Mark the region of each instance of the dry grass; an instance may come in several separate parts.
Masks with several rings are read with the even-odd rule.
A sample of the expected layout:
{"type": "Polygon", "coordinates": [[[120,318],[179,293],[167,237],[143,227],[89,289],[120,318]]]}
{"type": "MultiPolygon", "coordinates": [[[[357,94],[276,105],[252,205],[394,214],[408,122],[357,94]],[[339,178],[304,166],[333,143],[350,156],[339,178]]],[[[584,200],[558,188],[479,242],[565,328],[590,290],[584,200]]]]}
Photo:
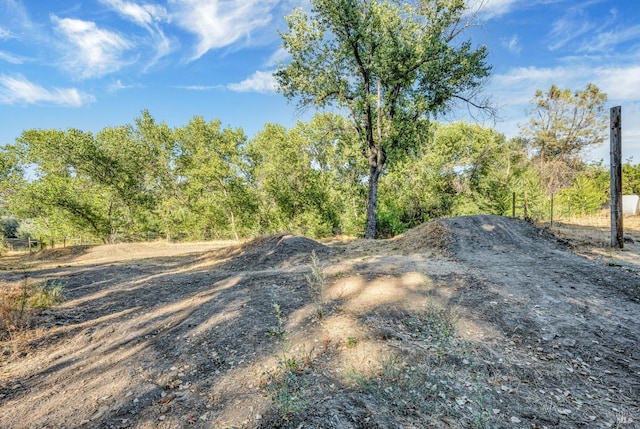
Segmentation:
{"type": "Polygon", "coordinates": [[[435,220],[420,225],[398,236],[391,240],[395,246],[401,248],[405,253],[418,252],[427,250],[445,254],[450,233],[441,221],[435,220]]]}
{"type": "Polygon", "coordinates": [[[577,253],[590,259],[598,260],[612,266],[619,266],[632,271],[640,272],[640,216],[628,216],[623,219],[625,243],[622,251],[611,247],[611,229],[609,211],[605,210],[598,215],[588,217],[564,219],[555,222],[550,229],[556,236],[569,242],[577,253]]]}
{"type": "MultiPolygon", "coordinates": [[[[573,242],[579,245],[591,245],[601,247],[607,247],[610,245],[611,223],[608,210],[594,216],[575,218],[563,218],[555,221],[551,229],[557,235],[573,242]]],[[[623,218],[624,231],[625,237],[631,238],[635,241],[640,239],[640,216],[628,216],[623,218]]]]}

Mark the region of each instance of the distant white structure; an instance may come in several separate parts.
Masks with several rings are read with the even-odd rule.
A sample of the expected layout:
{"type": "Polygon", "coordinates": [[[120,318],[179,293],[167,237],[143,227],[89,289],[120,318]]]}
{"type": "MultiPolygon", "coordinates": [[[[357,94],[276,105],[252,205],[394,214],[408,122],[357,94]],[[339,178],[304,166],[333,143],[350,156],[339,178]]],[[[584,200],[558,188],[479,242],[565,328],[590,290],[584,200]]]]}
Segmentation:
{"type": "Polygon", "coordinates": [[[623,195],[622,199],[623,213],[624,216],[633,216],[640,215],[640,196],[636,195],[623,195]]]}

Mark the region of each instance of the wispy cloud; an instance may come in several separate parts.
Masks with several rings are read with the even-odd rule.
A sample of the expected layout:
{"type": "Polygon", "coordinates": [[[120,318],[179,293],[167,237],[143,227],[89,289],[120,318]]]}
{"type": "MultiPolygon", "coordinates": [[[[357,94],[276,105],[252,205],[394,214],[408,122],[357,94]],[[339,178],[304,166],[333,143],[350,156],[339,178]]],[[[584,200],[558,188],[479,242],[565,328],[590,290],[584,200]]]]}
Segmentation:
{"type": "MultiPolygon", "coordinates": [[[[528,0],[524,1],[520,0],[464,0],[469,10],[473,12],[478,11],[478,17],[482,20],[488,21],[489,20],[499,18],[515,11],[533,7],[542,4],[546,6],[551,4],[564,2],[567,0],[528,0]]],[[[594,0],[598,2],[603,0],[594,0]]]]}
{"type": "Polygon", "coordinates": [[[100,77],[118,70],[129,62],[123,59],[124,52],[132,48],[132,44],[119,34],[111,31],[100,28],[93,22],[67,18],[62,18],[52,15],[51,19],[57,30],[69,43],[65,48],[67,52],[64,65],[74,72],[78,73],[81,78],[100,77]]]}
{"type": "Polygon", "coordinates": [[[175,86],[175,88],[187,90],[192,91],[208,91],[217,90],[217,91],[226,89],[225,88],[225,86],[221,85],[209,85],[211,86],[203,85],[184,85],[180,86],[175,86]]]}
{"type": "Polygon", "coordinates": [[[142,26],[148,26],[155,22],[161,21],[167,19],[167,10],[162,6],[151,4],[140,4],[128,2],[121,0],[99,0],[104,4],[113,10],[125,17],[142,26]]]}
{"type": "Polygon", "coordinates": [[[161,58],[172,52],[172,43],[161,28],[160,23],[169,20],[168,13],[165,7],[153,4],[140,4],[128,2],[121,0],[101,0],[102,3],[126,19],[146,29],[151,37],[151,43],[155,51],[154,57],[148,67],[154,64],[161,58]]]}
{"type": "Polygon", "coordinates": [[[625,28],[623,27],[597,33],[581,46],[578,51],[587,53],[602,52],[608,51],[624,43],[631,41],[640,43],[640,25],[636,25],[634,26],[625,28]]]}
{"type": "Polygon", "coordinates": [[[211,50],[231,45],[242,39],[248,39],[255,30],[267,26],[272,20],[272,11],[277,4],[276,0],[171,0],[173,18],[179,26],[197,36],[198,41],[189,60],[195,60],[201,57],[211,50]]]}
{"type": "MultiPolygon", "coordinates": [[[[0,0],[0,14],[3,18],[5,23],[11,23],[11,26],[15,29],[26,30],[32,28],[33,24],[30,19],[25,7],[23,1],[13,0],[0,0]]],[[[0,28],[0,34],[4,34],[10,36],[14,36],[13,32],[6,28],[0,28]]]]}
{"type": "Polygon", "coordinates": [[[9,63],[19,65],[19,64],[23,64],[25,60],[23,57],[17,56],[8,52],[0,51],[0,61],[8,62],[9,63]]]}
{"type": "Polygon", "coordinates": [[[137,88],[141,87],[141,85],[135,84],[125,84],[119,79],[117,79],[109,85],[108,84],[107,90],[112,93],[128,89],[137,88]]]}
{"type": "Polygon", "coordinates": [[[471,11],[479,10],[479,14],[482,19],[487,20],[499,17],[511,11],[518,1],[519,0],[467,0],[466,2],[471,11]]]}
{"type": "Polygon", "coordinates": [[[573,13],[565,16],[555,21],[553,25],[548,37],[550,38],[549,49],[553,51],[560,49],[572,41],[581,37],[582,36],[591,32],[596,28],[596,24],[588,20],[581,10],[577,10],[573,13]]]}
{"type": "Polygon", "coordinates": [[[277,64],[284,61],[288,60],[290,57],[290,53],[283,48],[281,47],[273,53],[267,60],[264,65],[266,66],[264,67],[272,67],[277,64]]]}
{"type": "Polygon", "coordinates": [[[0,40],[3,40],[8,39],[13,37],[11,31],[3,27],[0,26],[0,40]]]}
{"type": "Polygon", "coordinates": [[[640,25],[627,26],[616,8],[612,8],[606,14],[590,19],[588,10],[590,6],[603,2],[600,0],[582,2],[566,11],[565,15],[555,21],[549,34],[549,49],[553,51],[563,48],[570,44],[572,50],[582,53],[594,53],[606,51],[630,41],[640,41],[640,25]]]}
{"type": "Polygon", "coordinates": [[[50,90],[44,88],[31,82],[23,77],[12,77],[4,75],[0,75],[0,103],[5,104],[48,104],[71,107],[80,107],[84,105],[96,101],[92,95],[84,93],[75,88],[54,88],[50,90]]]}
{"type": "Polygon", "coordinates": [[[626,101],[637,102],[640,91],[640,65],[635,65],[626,67],[603,67],[595,70],[595,83],[608,93],[610,99],[618,101],[626,101]]]}
{"type": "Polygon", "coordinates": [[[519,39],[518,35],[514,35],[510,38],[507,38],[501,39],[501,44],[510,52],[515,54],[519,54],[520,53],[522,48],[519,44],[519,39]]]}
{"type": "Polygon", "coordinates": [[[252,76],[238,83],[233,83],[228,85],[228,88],[233,91],[240,92],[253,92],[264,93],[275,92],[276,88],[276,81],[272,71],[256,71],[252,76]]]}

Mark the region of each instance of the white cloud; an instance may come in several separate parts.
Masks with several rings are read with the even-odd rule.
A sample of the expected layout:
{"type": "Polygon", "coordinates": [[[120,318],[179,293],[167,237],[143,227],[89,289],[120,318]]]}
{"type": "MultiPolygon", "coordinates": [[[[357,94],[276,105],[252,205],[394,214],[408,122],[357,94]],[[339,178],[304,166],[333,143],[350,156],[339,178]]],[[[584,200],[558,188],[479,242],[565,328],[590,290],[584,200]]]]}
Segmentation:
{"type": "Polygon", "coordinates": [[[613,67],[603,67],[595,70],[594,77],[594,83],[607,93],[610,99],[618,101],[624,101],[637,102],[640,91],[640,65],[619,68],[613,67]]]}
{"type": "Polygon", "coordinates": [[[121,90],[136,88],[140,88],[140,85],[134,84],[125,84],[119,79],[117,79],[108,86],[107,88],[109,92],[117,92],[121,90]]]}
{"type": "Polygon", "coordinates": [[[290,53],[283,48],[281,47],[273,53],[267,60],[265,64],[266,67],[271,67],[278,63],[283,62],[289,59],[290,57],[290,53]]]}
{"type": "Polygon", "coordinates": [[[618,67],[610,66],[590,67],[586,65],[573,65],[569,67],[562,66],[551,68],[539,68],[535,67],[515,68],[504,74],[494,76],[491,85],[492,89],[502,97],[507,98],[510,104],[523,102],[526,96],[526,103],[533,97],[537,89],[546,90],[553,84],[560,87],[574,90],[583,89],[588,83],[592,83],[599,87],[603,92],[607,93],[610,100],[620,101],[637,101],[637,96],[640,92],[640,65],[634,65],[618,67]]]}
{"type": "Polygon", "coordinates": [[[0,102],[4,104],[50,104],[71,107],[80,107],[96,100],[92,95],[81,92],[75,88],[55,88],[48,90],[27,80],[25,77],[11,77],[4,75],[0,75],[0,102]]]}
{"type": "Polygon", "coordinates": [[[154,57],[148,67],[154,64],[161,58],[168,54],[172,51],[172,44],[160,26],[160,22],[168,20],[168,13],[165,7],[152,4],[140,4],[128,2],[121,0],[101,0],[101,2],[122,16],[147,30],[151,37],[151,43],[154,47],[155,53],[154,57]]]}
{"type": "MultiPolygon", "coordinates": [[[[25,7],[23,1],[11,0],[0,0],[0,15],[3,19],[4,22],[11,22],[12,27],[22,30],[32,29],[33,25],[28,15],[25,7]]],[[[6,28],[2,28],[0,32],[10,37],[15,35],[6,28]]]]}
{"type": "Polygon", "coordinates": [[[8,29],[5,28],[0,26],[0,40],[8,39],[13,37],[11,33],[8,29]]]}
{"type": "Polygon", "coordinates": [[[466,3],[468,8],[472,11],[479,10],[479,16],[484,20],[489,20],[493,18],[499,17],[510,12],[519,0],[467,0],[466,3]]]}
{"type": "Polygon", "coordinates": [[[219,90],[223,90],[226,88],[222,85],[213,85],[209,86],[203,85],[187,85],[185,86],[176,86],[176,88],[181,89],[193,91],[204,91],[219,90]]]}
{"type": "Polygon", "coordinates": [[[272,71],[267,72],[263,71],[256,71],[252,76],[238,83],[229,84],[228,88],[233,91],[240,92],[255,92],[264,93],[275,92],[276,88],[276,81],[272,71]]]}
{"type": "Polygon", "coordinates": [[[581,15],[577,16],[565,16],[555,21],[552,26],[552,29],[549,35],[552,41],[549,45],[549,49],[553,51],[562,48],[570,42],[580,37],[593,31],[596,27],[594,23],[589,22],[584,16],[581,15]]]}
{"type": "MultiPolygon", "coordinates": [[[[555,3],[560,3],[567,0],[465,0],[465,2],[470,11],[478,11],[478,17],[483,20],[489,20],[506,15],[514,11],[532,7],[540,4],[547,5],[555,3]]],[[[594,0],[598,2],[602,0],[594,0]]]]}
{"type": "Polygon", "coordinates": [[[628,28],[618,28],[608,31],[604,31],[596,34],[579,48],[579,52],[585,52],[589,53],[596,52],[604,52],[612,50],[620,44],[630,41],[637,41],[640,37],[640,25],[636,25],[628,28]]]}
{"type": "Polygon", "coordinates": [[[94,22],[66,18],[62,18],[52,15],[51,20],[56,26],[56,30],[62,34],[71,44],[66,47],[67,53],[65,60],[65,66],[78,73],[81,78],[99,77],[118,70],[127,63],[122,57],[123,53],[132,47],[131,43],[117,33],[98,28],[94,22]]]}
{"type": "Polygon", "coordinates": [[[4,61],[13,64],[20,65],[18,64],[23,64],[24,60],[22,57],[14,55],[13,54],[2,51],[0,51],[0,61],[4,61]]]}
{"type": "Polygon", "coordinates": [[[223,47],[229,46],[244,38],[249,38],[252,32],[269,24],[272,20],[272,11],[278,2],[274,0],[169,0],[172,7],[172,15],[176,20],[177,24],[185,30],[195,34],[199,39],[190,59],[194,60],[200,58],[210,50],[223,47]]]}
{"type": "Polygon", "coordinates": [[[522,48],[519,44],[519,37],[516,35],[514,35],[510,38],[505,38],[501,40],[501,44],[510,52],[515,54],[519,54],[520,53],[522,48]]]}
{"type": "Polygon", "coordinates": [[[152,4],[145,4],[141,5],[136,3],[127,2],[122,0],[101,0],[101,2],[125,17],[142,26],[148,26],[154,22],[164,20],[167,16],[167,12],[164,7],[152,4]]]}

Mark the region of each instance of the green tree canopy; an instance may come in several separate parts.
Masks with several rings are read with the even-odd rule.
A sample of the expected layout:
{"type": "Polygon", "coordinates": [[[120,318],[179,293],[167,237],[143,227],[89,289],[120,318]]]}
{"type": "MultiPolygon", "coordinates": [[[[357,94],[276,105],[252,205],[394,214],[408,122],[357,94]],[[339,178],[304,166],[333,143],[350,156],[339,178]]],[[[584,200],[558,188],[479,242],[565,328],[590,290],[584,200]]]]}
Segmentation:
{"type": "Polygon", "coordinates": [[[533,189],[539,189],[539,183],[529,184],[530,180],[535,178],[535,171],[531,170],[525,148],[519,139],[506,140],[505,136],[492,129],[464,122],[447,124],[430,123],[430,139],[419,154],[407,157],[393,165],[381,180],[381,200],[378,233],[385,236],[395,235],[431,219],[445,216],[487,213],[504,215],[510,212],[512,191],[521,192],[527,191],[533,196],[533,189]]]}
{"type": "Polygon", "coordinates": [[[368,161],[368,193],[365,238],[375,238],[378,181],[386,163],[398,151],[403,151],[415,144],[414,124],[420,119],[446,110],[454,99],[466,99],[465,95],[477,88],[489,73],[490,68],[486,63],[487,50],[483,47],[475,49],[469,41],[459,41],[458,37],[469,24],[466,20],[465,0],[435,0],[415,2],[388,0],[311,0],[312,8],[310,17],[300,9],[288,16],[288,30],[282,34],[283,46],[291,55],[291,63],[281,66],[276,74],[279,89],[288,99],[298,99],[300,106],[321,108],[334,105],[347,110],[359,136],[359,144],[368,161]]]}

